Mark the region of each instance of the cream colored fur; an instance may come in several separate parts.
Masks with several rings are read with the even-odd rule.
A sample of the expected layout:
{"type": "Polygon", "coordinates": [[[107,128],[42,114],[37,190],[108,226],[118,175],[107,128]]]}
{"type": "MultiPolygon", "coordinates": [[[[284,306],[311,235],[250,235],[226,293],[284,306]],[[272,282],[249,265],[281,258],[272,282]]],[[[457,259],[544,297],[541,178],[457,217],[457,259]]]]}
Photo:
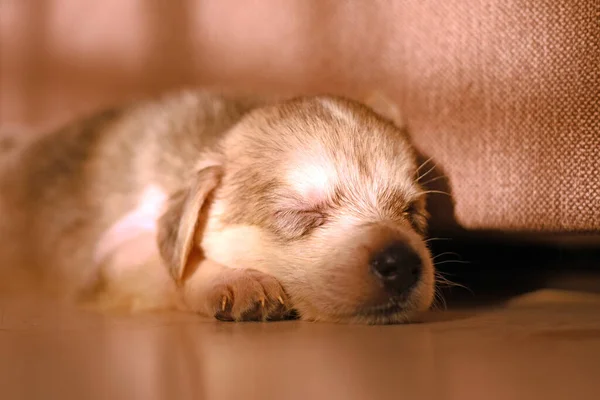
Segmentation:
{"type": "Polygon", "coordinates": [[[260,102],[189,91],[94,116],[17,148],[5,149],[0,177],[0,200],[3,271],[25,270],[43,290],[50,288],[53,292],[103,308],[137,310],[177,308],[219,318],[236,320],[285,318],[293,308],[303,319],[376,323],[405,322],[431,305],[434,287],[433,266],[422,236],[426,221],[424,193],[416,181],[415,155],[407,137],[393,124],[359,103],[329,96],[309,97],[276,102],[260,102]],[[402,307],[388,312],[390,301],[369,271],[369,257],[391,241],[406,241],[423,260],[423,275],[402,307]]]}

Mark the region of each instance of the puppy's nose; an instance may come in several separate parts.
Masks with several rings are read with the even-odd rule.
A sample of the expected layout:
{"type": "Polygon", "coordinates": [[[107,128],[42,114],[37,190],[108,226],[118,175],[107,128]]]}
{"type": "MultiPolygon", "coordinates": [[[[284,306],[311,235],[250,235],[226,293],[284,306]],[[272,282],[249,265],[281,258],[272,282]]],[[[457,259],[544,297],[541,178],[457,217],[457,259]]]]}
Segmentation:
{"type": "Polygon", "coordinates": [[[373,272],[381,281],[388,292],[392,295],[400,295],[411,289],[418,281],[421,275],[422,263],[419,256],[411,246],[403,242],[394,242],[375,255],[370,261],[370,265],[373,272]]]}

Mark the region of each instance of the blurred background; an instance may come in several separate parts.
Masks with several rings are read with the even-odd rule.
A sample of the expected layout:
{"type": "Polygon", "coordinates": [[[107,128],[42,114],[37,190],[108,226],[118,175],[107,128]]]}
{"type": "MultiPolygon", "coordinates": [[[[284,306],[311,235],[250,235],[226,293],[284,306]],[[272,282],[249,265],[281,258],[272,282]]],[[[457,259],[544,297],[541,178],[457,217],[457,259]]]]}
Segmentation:
{"type": "Polygon", "coordinates": [[[161,398],[274,399],[397,399],[400,395],[409,399],[598,399],[600,342],[600,4],[597,0],[366,0],[101,0],[0,0],[0,133],[41,134],[71,120],[102,109],[184,87],[208,87],[248,93],[289,95],[329,92],[362,100],[376,92],[394,101],[401,111],[401,118],[420,153],[428,188],[441,192],[429,198],[432,216],[431,244],[437,269],[448,279],[462,286],[441,284],[449,311],[429,313],[425,324],[374,327],[287,322],[268,324],[231,324],[200,320],[194,315],[118,317],[67,310],[47,302],[14,301],[0,297],[0,391],[2,399],[157,399],[161,398]]]}
{"type": "Polygon", "coordinates": [[[432,236],[447,239],[432,242],[436,253],[455,252],[472,264],[449,263],[443,267],[465,269],[471,274],[497,264],[502,271],[516,264],[545,269],[550,261],[558,269],[585,264],[588,269],[599,267],[600,223],[600,6],[597,1],[511,0],[500,2],[478,0],[445,2],[414,0],[361,2],[326,0],[260,0],[249,1],[221,0],[184,1],[150,0],[83,2],[64,0],[1,0],[0,9],[0,130],[25,134],[43,132],[93,111],[183,87],[198,86],[261,94],[335,93],[362,99],[378,91],[398,104],[404,123],[421,154],[429,188],[448,193],[431,195],[432,236]]]}

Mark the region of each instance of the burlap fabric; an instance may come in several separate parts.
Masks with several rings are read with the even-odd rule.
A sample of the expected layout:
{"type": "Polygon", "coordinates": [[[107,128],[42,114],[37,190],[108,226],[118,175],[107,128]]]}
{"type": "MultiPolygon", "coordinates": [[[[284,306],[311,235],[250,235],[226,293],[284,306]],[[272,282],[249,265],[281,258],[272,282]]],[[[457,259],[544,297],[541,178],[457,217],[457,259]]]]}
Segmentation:
{"type": "Polygon", "coordinates": [[[4,0],[0,5],[0,121],[4,127],[16,124],[31,126],[51,125],[96,108],[181,85],[196,84],[275,92],[334,92],[360,97],[377,88],[398,102],[417,147],[447,175],[454,206],[438,193],[431,198],[438,206],[437,221],[449,228],[456,221],[465,228],[510,231],[556,232],[600,231],[600,2],[596,0],[468,0],[464,1],[402,0],[393,1],[273,0],[136,1],[73,2],[66,0],[4,0]]]}

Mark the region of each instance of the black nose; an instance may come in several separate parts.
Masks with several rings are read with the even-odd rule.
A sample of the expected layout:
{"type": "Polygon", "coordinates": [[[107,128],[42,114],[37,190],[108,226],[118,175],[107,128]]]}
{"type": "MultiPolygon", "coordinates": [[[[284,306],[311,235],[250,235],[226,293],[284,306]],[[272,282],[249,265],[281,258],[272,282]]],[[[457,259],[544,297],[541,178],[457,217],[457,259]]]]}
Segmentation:
{"type": "Polygon", "coordinates": [[[384,248],[371,259],[370,264],[373,272],[381,281],[388,292],[393,295],[400,295],[411,289],[418,281],[421,274],[422,264],[419,256],[411,246],[403,242],[396,242],[384,248]]]}

